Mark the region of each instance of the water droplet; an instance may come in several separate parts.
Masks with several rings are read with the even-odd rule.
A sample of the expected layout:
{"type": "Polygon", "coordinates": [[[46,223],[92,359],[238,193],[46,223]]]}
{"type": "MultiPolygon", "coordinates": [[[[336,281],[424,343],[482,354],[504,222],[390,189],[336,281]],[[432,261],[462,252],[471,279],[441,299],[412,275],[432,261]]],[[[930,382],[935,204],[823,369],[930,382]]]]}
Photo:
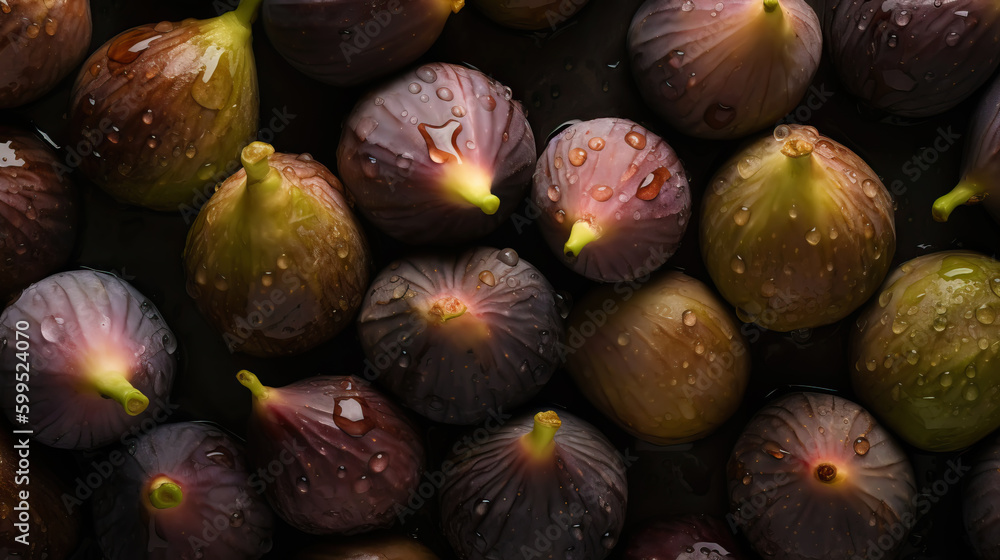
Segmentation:
{"type": "Polygon", "coordinates": [[[217,290],[222,291],[228,291],[229,287],[228,281],[224,275],[217,273],[214,282],[214,286],[217,290]]]}
{"type": "Polygon", "coordinates": [[[234,512],[229,518],[229,525],[234,528],[238,528],[244,525],[244,515],[240,512],[234,512]]]}
{"type": "Polygon", "coordinates": [[[892,33],[891,32],[888,36],[887,41],[887,45],[889,48],[893,48],[897,46],[898,40],[896,34],[892,33]]]}
{"type": "Polygon", "coordinates": [[[420,101],[424,103],[428,103],[430,99],[428,95],[426,94],[421,94],[419,98],[420,101]]]}
{"type": "Polygon", "coordinates": [[[745,206],[741,206],[733,215],[733,219],[737,226],[744,226],[748,222],[750,215],[750,210],[745,206]]]}
{"type": "Polygon", "coordinates": [[[933,329],[938,332],[941,332],[945,330],[948,322],[946,317],[942,316],[939,316],[934,319],[933,324],[933,329]]]}
{"type": "Polygon", "coordinates": [[[813,228],[808,232],[806,234],[806,240],[809,244],[814,246],[818,244],[821,239],[821,234],[815,229],[817,228],[813,228]]]}
{"type": "Polygon", "coordinates": [[[964,398],[968,401],[973,401],[977,399],[979,395],[978,389],[975,385],[969,384],[966,388],[964,394],[964,398]]]}
{"type": "Polygon", "coordinates": [[[560,224],[564,222],[565,218],[565,212],[562,210],[558,210],[555,214],[555,218],[556,222],[560,224]]]}
{"type": "Polygon", "coordinates": [[[994,323],[996,316],[994,309],[990,305],[984,304],[975,310],[975,314],[976,318],[980,323],[988,325],[994,323]]]}
{"type": "Polygon", "coordinates": [[[153,112],[151,109],[147,109],[142,115],[141,119],[143,123],[147,124],[152,124],[153,120],[153,112]]]}
{"type": "Polygon", "coordinates": [[[785,458],[786,453],[777,442],[771,441],[766,441],[762,447],[763,451],[767,453],[776,459],[781,459],[785,458]]]}
{"type": "Polygon", "coordinates": [[[748,474],[745,474],[742,479],[741,481],[744,486],[747,486],[751,484],[752,480],[752,475],[748,474]]]}
{"type": "Polygon", "coordinates": [[[606,143],[604,139],[600,137],[594,137],[589,140],[588,145],[589,148],[594,151],[601,151],[605,147],[606,143]]]}
{"type": "Polygon", "coordinates": [[[346,477],[346,467],[342,465],[338,467],[337,476],[336,474],[337,478],[342,479],[346,477]]]}
{"type": "Polygon", "coordinates": [[[896,13],[895,21],[897,25],[902,26],[906,26],[910,22],[911,18],[909,11],[905,10],[901,10],[896,13]]]}
{"type": "Polygon", "coordinates": [[[547,191],[548,197],[552,202],[558,202],[561,197],[560,188],[556,185],[550,185],[547,191]]]}
{"type": "Polygon", "coordinates": [[[374,105],[377,106],[383,106],[385,102],[385,99],[381,97],[376,97],[374,100],[374,105]]]}
{"type": "Polygon", "coordinates": [[[641,219],[641,214],[639,211],[635,211],[632,216],[633,218],[633,220],[637,221],[641,219]]]}
{"type": "Polygon", "coordinates": [[[693,311],[689,310],[685,310],[682,314],[682,322],[686,325],[690,327],[695,326],[697,322],[697,316],[693,311]]]}
{"type": "Polygon", "coordinates": [[[419,83],[415,82],[411,82],[408,87],[408,91],[412,94],[417,94],[421,92],[422,91],[422,87],[419,83]]]}
{"type": "Polygon", "coordinates": [[[585,163],[587,159],[587,155],[586,151],[581,148],[575,148],[569,151],[568,160],[570,164],[576,167],[580,167],[585,163]]]}
{"type": "Polygon", "coordinates": [[[490,506],[490,500],[486,499],[483,499],[475,506],[474,511],[477,515],[481,516],[485,516],[489,510],[490,506]]]}
{"type": "Polygon", "coordinates": [[[865,179],[862,183],[862,189],[865,195],[869,198],[874,198],[878,193],[878,188],[874,181],[869,179],[865,179]]]}
{"type": "Polygon", "coordinates": [[[627,346],[630,342],[630,335],[626,332],[621,332],[617,338],[617,342],[619,346],[627,346]]]}
{"type": "Polygon", "coordinates": [[[451,111],[454,116],[460,118],[466,116],[467,112],[464,106],[457,105],[452,107],[451,111]]]}
{"type": "Polygon", "coordinates": [[[511,288],[515,288],[519,285],[519,281],[516,277],[512,276],[508,277],[506,281],[506,285],[511,288]]]}
{"type": "Polygon", "coordinates": [[[60,343],[65,335],[64,318],[52,316],[46,316],[41,322],[40,328],[42,337],[49,342],[60,343]]]}
{"type": "Polygon", "coordinates": [[[377,453],[370,458],[369,463],[369,469],[374,473],[379,473],[385,470],[389,464],[389,457],[387,453],[377,453]]]}
{"type": "Polygon", "coordinates": [[[480,104],[486,111],[491,112],[496,109],[496,102],[494,98],[489,95],[478,97],[480,104]]]}
{"type": "Polygon", "coordinates": [[[571,538],[572,536],[575,540],[582,541],[584,538],[584,534],[579,524],[572,526],[569,531],[571,538]]]}
{"type": "Polygon", "coordinates": [[[731,261],[731,268],[735,273],[739,274],[743,274],[745,271],[745,264],[740,256],[735,256],[731,261]]]}
{"type": "Polygon", "coordinates": [[[703,121],[710,127],[717,130],[724,128],[735,120],[736,112],[734,107],[719,103],[708,106],[703,115],[703,121]]]}
{"type": "Polygon", "coordinates": [[[670,171],[665,167],[660,167],[646,176],[636,191],[636,197],[641,200],[648,201],[655,199],[659,194],[663,186],[671,177],[670,171]]]}
{"type": "Polygon", "coordinates": [[[196,147],[192,144],[193,145],[189,145],[185,151],[185,156],[189,159],[194,158],[197,153],[197,151],[196,147]]]}
{"type": "Polygon", "coordinates": [[[695,7],[695,3],[691,0],[687,0],[682,4],[681,9],[682,11],[687,12],[693,11],[695,7]]]}
{"type": "Polygon", "coordinates": [[[631,147],[637,150],[641,150],[645,148],[646,144],[646,136],[642,134],[635,131],[631,131],[625,135],[625,142],[631,147]]]}
{"type": "Polygon", "coordinates": [[[436,90],[436,94],[438,98],[444,101],[450,101],[454,99],[454,95],[452,91],[446,87],[442,87],[436,90]]]}
{"type": "Polygon", "coordinates": [[[355,493],[360,494],[366,493],[371,487],[371,482],[364,474],[361,478],[354,483],[353,489],[355,493]]]}
{"type": "Polygon", "coordinates": [[[510,248],[506,248],[499,252],[497,256],[497,259],[504,264],[512,267],[517,265],[519,261],[519,257],[517,253],[514,249],[510,248]]]}
{"type": "Polygon", "coordinates": [[[228,469],[234,469],[236,464],[233,453],[226,447],[219,446],[205,453],[206,458],[216,464],[224,467],[228,469]]]}
{"type": "Polygon", "coordinates": [[[484,270],[479,273],[478,277],[480,282],[490,287],[494,287],[496,283],[495,276],[490,270],[484,270]]]}
{"type": "Polygon", "coordinates": [[[854,442],[853,447],[856,454],[863,456],[867,454],[871,446],[869,441],[864,437],[858,437],[854,442]]]}
{"type": "Polygon", "coordinates": [[[597,185],[592,188],[590,194],[593,199],[599,202],[604,202],[612,198],[614,192],[612,188],[608,186],[604,185],[597,185]]]}
{"type": "Polygon", "coordinates": [[[375,425],[374,416],[365,400],[360,397],[337,399],[333,415],[334,423],[343,431],[353,437],[361,437],[370,431],[375,425]]]}

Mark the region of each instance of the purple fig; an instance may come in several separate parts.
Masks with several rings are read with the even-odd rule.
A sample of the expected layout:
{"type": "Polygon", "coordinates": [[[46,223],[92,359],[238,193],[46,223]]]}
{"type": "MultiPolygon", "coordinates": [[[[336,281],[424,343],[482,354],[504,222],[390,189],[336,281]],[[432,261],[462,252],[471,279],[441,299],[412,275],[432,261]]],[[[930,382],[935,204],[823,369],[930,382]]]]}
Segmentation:
{"type": "Polygon", "coordinates": [[[258,88],[251,42],[250,26],[261,0],[241,0],[238,9],[207,20],[186,19],[178,23],[164,22],[137,27],[115,36],[90,56],[79,73],[71,95],[70,116],[72,138],[69,148],[80,160],[80,168],[86,176],[118,200],[158,210],[177,211],[205,196],[219,179],[228,175],[238,162],[241,149],[257,135],[258,109],[258,88]]]}
{"type": "Polygon", "coordinates": [[[529,183],[535,159],[534,136],[519,102],[512,100],[511,90],[474,69],[437,62],[407,72],[364,96],[348,116],[338,149],[338,170],[362,213],[387,234],[410,244],[455,243],[478,238],[494,230],[516,210],[529,183]]]}
{"type": "Polygon", "coordinates": [[[274,517],[249,471],[243,447],[226,434],[206,423],[187,422],[160,426],[130,442],[127,454],[116,452],[123,462],[95,492],[93,507],[94,523],[100,545],[109,560],[193,560],[205,558],[215,560],[254,560],[260,558],[271,549],[274,517]]]}
{"type": "Polygon", "coordinates": [[[37,99],[49,91],[79,65],[86,54],[91,42],[92,24],[89,0],[5,0],[0,5],[0,63],[0,108],[16,107],[37,99]]]}
{"type": "Polygon", "coordinates": [[[79,213],[76,189],[68,176],[68,171],[57,158],[52,149],[29,134],[10,128],[0,126],[0,297],[4,302],[19,290],[53,272],[67,261],[75,243],[79,213]]]}
{"type": "Polygon", "coordinates": [[[514,1],[506,0],[474,0],[470,2],[490,19],[497,23],[514,29],[533,30],[553,29],[573,16],[587,4],[588,0],[518,0],[514,1]]]}
{"type": "Polygon", "coordinates": [[[400,69],[426,52],[440,35],[449,16],[460,11],[464,5],[463,0],[264,0],[262,18],[267,35],[277,51],[296,69],[317,80],[337,86],[356,85],[400,69]]]}
{"type": "Polygon", "coordinates": [[[0,316],[0,390],[6,415],[11,421],[33,431],[34,440],[55,447],[75,449],[92,449],[112,442],[150,417],[170,410],[167,403],[176,366],[176,339],[153,304],[128,283],[112,275],[87,269],[56,274],[29,286],[0,316]],[[18,395],[25,395],[30,386],[30,408],[18,395]]]}
{"type": "Polygon", "coordinates": [[[419,483],[425,459],[422,437],[402,410],[364,381],[351,376],[319,376],[278,388],[264,387],[251,372],[243,370],[237,379],[253,393],[253,408],[249,428],[249,454],[255,466],[263,470],[280,463],[281,469],[266,486],[265,493],[278,515],[295,528],[311,534],[353,534],[391,525],[419,483]]]}
{"type": "Polygon", "coordinates": [[[846,0],[827,0],[824,21],[824,31],[830,58],[846,88],[870,106],[899,116],[919,118],[939,114],[959,104],[989,79],[1000,62],[1000,5],[991,0],[901,0],[889,2],[846,0]]]}
{"type": "Polygon", "coordinates": [[[621,560],[647,560],[654,559],[695,560],[746,560],[747,556],[742,553],[727,525],[718,519],[701,514],[697,514],[657,518],[645,521],[627,539],[621,560]]]}
{"type": "Polygon", "coordinates": [[[809,86],[818,67],[822,49],[820,22],[810,6],[802,0],[647,0],[634,15],[628,34],[628,48],[634,75],[646,103],[672,126],[683,133],[702,138],[737,138],[756,132],[773,124],[796,107],[809,86]]]}
{"type": "Polygon", "coordinates": [[[871,297],[889,270],[895,249],[895,228],[892,199],[876,173],[850,149],[820,134],[812,126],[778,125],[772,135],[759,139],[730,159],[714,176],[703,199],[700,242],[703,258],[716,287],[743,319],[780,332],[831,324],[849,315],[871,297]]]}
{"type": "Polygon", "coordinates": [[[438,556],[414,538],[392,535],[367,536],[348,539],[339,539],[338,541],[314,545],[296,555],[296,560],[439,560],[438,556]]]}
{"type": "Polygon", "coordinates": [[[553,138],[537,162],[533,183],[532,200],[541,210],[540,228],[549,246],[568,267],[593,280],[608,282],[631,280],[661,266],[678,248],[691,214],[691,199],[686,174],[675,152],[662,139],[635,123],[626,119],[603,118],[572,125],[553,138]]]}
{"type": "Polygon", "coordinates": [[[963,497],[963,511],[964,523],[977,558],[981,560],[1000,560],[1000,505],[1000,433],[991,437],[977,458],[968,475],[963,497]]]}
{"type": "Polygon", "coordinates": [[[196,301],[200,310],[223,336],[230,350],[261,356],[301,353],[333,337],[349,325],[361,302],[371,274],[371,256],[363,230],[351,210],[340,182],[327,168],[307,155],[277,154],[270,145],[255,141],[242,151],[243,168],[224,182],[201,210],[190,231],[184,253],[188,292],[196,301]]]}
{"type": "Polygon", "coordinates": [[[433,420],[467,425],[485,419],[491,411],[518,406],[537,394],[553,374],[558,362],[557,349],[564,336],[554,289],[535,267],[519,257],[513,249],[477,248],[456,257],[417,256],[393,263],[379,274],[371,286],[358,321],[358,333],[367,359],[375,368],[378,381],[408,407],[433,420]]]}
{"type": "Polygon", "coordinates": [[[440,493],[442,524],[449,542],[462,560],[533,558],[556,560],[602,560],[617,543],[624,525],[628,491],[624,465],[612,444],[593,426],[565,412],[546,411],[513,418],[489,435],[486,441],[450,456],[441,468],[446,477],[440,493]]]}
{"type": "Polygon", "coordinates": [[[732,515],[754,548],[763,556],[777,560],[840,560],[855,558],[893,557],[909,529],[916,521],[916,490],[913,470],[905,453],[888,432],[867,412],[855,403],[837,396],[814,393],[793,393],[772,401],[753,417],[736,444],[728,464],[732,515]]]}

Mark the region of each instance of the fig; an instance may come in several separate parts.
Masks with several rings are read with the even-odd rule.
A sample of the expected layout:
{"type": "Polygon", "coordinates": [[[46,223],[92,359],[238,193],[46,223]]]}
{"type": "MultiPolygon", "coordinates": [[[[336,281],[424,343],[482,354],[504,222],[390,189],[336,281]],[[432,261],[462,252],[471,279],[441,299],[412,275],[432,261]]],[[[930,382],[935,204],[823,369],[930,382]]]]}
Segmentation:
{"type": "Polygon", "coordinates": [[[967,251],[944,251],[924,255],[903,263],[887,278],[879,296],[859,315],[851,334],[850,362],[852,384],[861,401],[901,438],[921,449],[938,452],[958,450],[971,445],[1000,427],[1000,324],[996,319],[1000,282],[1000,262],[981,254],[967,251]]]}
{"type": "Polygon", "coordinates": [[[460,11],[465,4],[463,0],[264,0],[262,18],[267,35],[275,49],[297,70],[316,80],[338,86],[356,85],[398,70],[416,59],[428,50],[441,33],[449,16],[460,11]]]}
{"type": "Polygon", "coordinates": [[[0,109],[15,107],[31,102],[47,93],[80,64],[86,54],[91,42],[92,24],[89,0],[6,0],[0,7],[0,58],[4,61],[0,68],[0,109]]]}
{"type": "Polygon", "coordinates": [[[520,103],[513,100],[511,90],[478,71],[448,63],[432,63],[403,74],[363,96],[347,118],[337,152],[339,173],[363,215],[388,235],[411,244],[455,243],[478,238],[496,229],[519,205],[530,180],[535,158],[534,137],[520,103]]]}
{"type": "Polygon", "coordinates": [[[414,538],[388,535],[358,537],[314,545],[301,552],[296,556],[296,560],[439,560],[438,556],[414,538]]]}
{"type": "Polygon", "coordinates": [[[472,4],[490,19],[497,23],[511,28],[525,30],[538,30],[553,29],[573,16],[587,4],[588,0],[472,0],[472,4]]]}
{"type": "Polygon", "coordinates": [[[541,211],[539,225],[549,247],[574,271],[596,281],[613,282],[634,279],[662,265],[677,250],[691,216],[691,199],[686,174],[674,150],[660,138],[632,121],[612,118],[603,118],[573,124],[553,138],[537,162],[533,181],[532,200],[541,211]]]}
{"type": "Polygon", "coordinates": [[[750,421],[737,442],[727,465],[732,516],[757,552],[774,560],[842,560],[850,558],[893,558],[916,519],[916,493],[914,472],[904,451],[867,411],[849,400],[837,396],[817,393],[792,393],[767,403],[750,421]]]}
{"type": "Polygon", "coordinates": [[[824,21],[824,31],[830,59],[846,89],[873,108],[904,117],[921,118],[942,113],[959,104],[989,79],[1000,62],[1000,5],[990,0],[902,0],[891,2],[844,0],[828,0],[824,21]]]}
{"type": "Polygon", "coordinates": [[[367,293],[358,321],[358,335],[376,380],[405,405],[433,421],[468,425],[484,420],[491,411],[518,406],[537,394],[550,378],[558,364],[558,347],[563,339],[563,327],[553,288],[537,269],[510,249],[483,248],[472,249],[457,257],[415,256],[394,262],[378,275],[367,293]]]}
{"type": "Polygon", "coordinates": [[[16,129],[0,126],[0,297],[4,303],[11,296],[31,283],[40,280],[66,263],[74,246],[79,218],[76,188],[53,150],[32,135],[16,129]]]}
{"type": "Polygon", "coordinates": [[[964,523],[977,558],[981,560],[1000,560],[1000,531],[996,531],[1000,523],[1000,469],[1000,437],[993,435],[987,442],[979,454],[967,477],[963,498],[963,513],[964,523]]]}
{"type": "Polygon", "coordinates": [[[823,40],[819,19],[805,0],[646,0],[633,17],[628,34],[628,49],[634,77],[648,106],[677,130],[695,137],[717,139],[742,137],[770,126],[796,107],[806,92],[819,65],[823,40]]]}
{"type": "Polygon", "coordinates": [[[643,523],[628,537],[621,560],[647,560],[651,559],[702,560],[746,559],[725,523],[715,518],[700,514],[653,518],[643,523]]]}
{"type": "Polygon", "coordinates": [[[849,315],[871,296],[887,274],[896,248],[893,200],[875,172],[864,161],[846,147],[820,134],[812,126],[778,125],[772,135],[757,140],[731,158],[715,175],[704,197],[700,227],[701,253],[715,286],[745,321],[783,332],[831,324],[849,315]]]}
{"type": "Polygon", "coordinates": [[[54,274],[30,286],[0,314],[0,392],[7,417],[22,428],[33,430],[33,440],[54,447],[74,449],[92,449],[109,444],[148,418],[171,412],[168,399],[176,367],[176,338],[152,303],[130,284],[111,274],[88,270],[78,270],[54,274]]]}
{"type": "Polygon", "coordinates": [[[250,474],[243,447],[223,432],[207,423],[187,422],[159,426],[131,441],[126,453],[116,452],[122,463],[95,492],[93,507],[94,524],[100,546],[109,560],[144,559],[153,560],[210,558],[214,560],[250,560],[260,558],[271,549],[274,517],[258,487],[264,483],[250,474]]]}
{"type": "Polygon", "coordinates": [[[255,141],[242,150],[242,169],[224,181],[201,210],[188,235],[184,253],[188,293],[195,299],[201,312],[223,336],[229,350],[260,356],[301,353],[333,337],[349,325],[361,302],[371,274],[371,256],[363,230],[353,214],[342,184],[327,168],[307,155],[275,153],[270,145],[255,141]]]}
{"type": "Polygon", "coordinates": [[[605,286],[591,292],[575,306],[569,319],[566,352],[566,368],[584,395],[606,416],[635,437],[660,445],[682,443],[702,438],[717,429],[738,409],[747,386],[750,372],[750,358],[747,345],[730,310],[701,281],[674,271],[658,275],[635,290],[626,285],[605,286]]]}
{"type": "Polygon", "coordinates": [[[242,0],[235,10],[207,20],[187,19],[177,23],[163,22],[132,28],[112,38],[86,60],[73,87],[69,114],[71,129],[70,154],[80,161],[80,168],[87,177],[119,201],[165,211],[175,211],[210,194],[216,182],[230,174],[238,164],[240,150],[257,135],[258,111],[258,88],[251,42],[250,26],[261,0],[242,0]]]}
{"type": "Polygon", "coordinates": [[[618,453],[604,435],[591,425],[569,413],[549,411],[509,419],[485,440],[449,456],[442,468],[445,478],[440,494],[442,524],[449,541],[461,560],[529,558],[571,560],[602,560],[617,543],[624,525],[628,491],[624,465],[618,453]]]}
{"type": "Polygon", "coordinates": [[[269,472],[274,478],[264,489],[268,500],[280,517],[295,528],[310,534],[359,533],[390,525],[417,486],[424,467],[425,455],[421,434],[400,408],[364,381],[352,376],[317,376],[279,388],[264,387],[252,373],[242,370],[237,379],[253,393],[253,408],[248,429],[248,450],[253,463],[262,472],[269,472]],[[276,476],[268,467],[276,464],[282,467],[276,476]]]}

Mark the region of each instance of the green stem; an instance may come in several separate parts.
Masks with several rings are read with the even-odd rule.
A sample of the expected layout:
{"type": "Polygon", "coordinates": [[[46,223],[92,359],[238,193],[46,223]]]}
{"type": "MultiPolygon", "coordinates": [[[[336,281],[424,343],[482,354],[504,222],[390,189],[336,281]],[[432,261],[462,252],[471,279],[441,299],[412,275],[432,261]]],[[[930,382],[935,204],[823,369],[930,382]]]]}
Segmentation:
{"type": "Polygon", "coordinates": [[[268,157],[276,152],[271,145],[261,142],[255,141],[245,147],[241,153],[241,162],[247,174],[247,188],[255,191],[266,192],[272,192],[281,186],[282,180],[281,174],[275,169],[269,165],[268,157]]]}
{"type": "Polygon", "coordinates": [[[268,398],[269,394],[269,388],[262,385],[258,378],[252,373],[247,370],[242,370],[237,374],[237,378],[240,383],[250,390],[256,400],[262,401],[268,398]]]}
{"type": "Polygon", "coordinates": [[[974,181],[968,179],[964,179],[951,191],[934,202],[932,208],[932,215],[935,220],[941,222],[946,222],[951,214],[959,205],[968,204],[974,204],[980,202],[986,195],[986,188],[974,181]]]}
{"type": "Polygon", "coordinates": [[[779,6],[779,0],[763,0],[763,3],[765,12],[770,13],[774,12],[779,6]]]}
{"type": "Polygon", "coordinates": [[[155,482],[148,495],[150,503],[157,509],[167,509],[175,507],[181,504],[183,500],[183,493],[181,487],[168,479],[164,478],[162,482],[155,482]]]}
{"type": "Polygon", "coordinates": [[[438,322],[443,323],[455,318],[462,316],[467,310],[467,306],[454,296],[447,296],[434,303],[429,312],[432,317],[437,319],[438,322]]]}
{"type": "Polygon", "coordinates": [[[564,254],[568,256],[578,256],[583,248],[588,244],[596,239],[600,236],[599,232],[589,221],[581,219],[575,222],[571,230],[570,236],[568,240],[564,245],[564,254]]]}
{"type": "Polygon", "coordinates": [[[458,14],[465,5],[465,0],[452,0],[450,1],[452,12],[458,14]]]}
{"type": "Polygon", "coordinates": [[[496,213],[500,204],[499,198],[491,193],[492,181],[492,176],[480,168],[467,164],[450,164],[444,172],[442,183],[446,189],[457,195],[463,200],[479,208],[487,215],[492,215],[496,213]]]}
{"type": "Polygon", "coordinates": [[[125,412],[131,416],[135,416],[141,413],[147,408],[149,400],[142,392],[132,386],[125,376],[118,373],[106,372],[92,376],[91,381],[92,385],[102,397],[112,399],[121,404],[125,412]]]}
{"type": "Polygon", "coordinates": [[[534,425],[532,431],[522,437],[522,443],[529,454],[538,459],[543,459],[550,456],[553,444],[554,437],[561,425],[561,421],[558,416],[554,411],[546,411],[537,413],[534,417],[534,425]]]}
{"type": "Polygon", "coordinates": [[[259,8],[263,1],[264,0],[240,0],[239,4],[233,13],[239,22],[249,29],[255,19],[259,8]]]}

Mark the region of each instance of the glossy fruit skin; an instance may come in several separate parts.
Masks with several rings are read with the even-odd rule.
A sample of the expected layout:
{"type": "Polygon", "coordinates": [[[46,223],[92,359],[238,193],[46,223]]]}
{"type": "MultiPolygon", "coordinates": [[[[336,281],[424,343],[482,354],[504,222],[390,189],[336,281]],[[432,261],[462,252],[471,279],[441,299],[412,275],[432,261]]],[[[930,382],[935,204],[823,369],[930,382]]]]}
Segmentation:
{"type": "Polygon", "coordinates": [[[1000,62],[1000,6],[989,0],[959,0],[943,3],[932,0],[905,0],[887,3],[871,1],[829,0],[825,11],[824,30],[830,59],[838,71],[841,81],[851,93],[873,107],[902,117],[921,118],[943,113],[968,97],[992,75],[1000,62]]]}
{"type": "Polygon", "coordinates": [[[831,324],[849,315],[871,297],[889,270],[896,244],[893,200],[875,172],[863,160],[846,147],[818,133],[814,127],[780,124],[771,135],[761,138],[731,158],[714,176],[702,200],[701,252],[714,284],[745,322],[755,322],[768,329],[783,332],[831,324]]]}
{"type": "Polygon", "coordinates": [[[441,33],[449,16],[463,7],[464,0],[325,0],[316,1],[295,0],[265,0],[262,10],[262,20],[269,39],[279,53],[297,70],[321,82],[338,86],[356,85],[393,72],[405,66],[426,52],[441,33]]]}
{"type": "Polygon", "coordinates": [[[861,400],[895,433],[916,447],[937,452],[958,450],[973,444],[1000,426],[1000,343],[1000,322],[995,322],[1000,285],[1000,262],[979,253],[963,251],[945,251],[924,255],[904,263],[890,274],[877,298],[859,315],[851,334],[850,362],[852,383],[861,400]]]}
{"type": "Polygon", "coordinates": [[[747,558],[740,548],[726,524],[718,519],[702,514],[691,514],[675,516],[654,518],[643,522],[626,540],[621,560],[645,560],[663,558],[682,560],[695,560],[701,558],[719,560],[731,559],[738,560],[747,558]]]}
{"type": "Polygon", "coordinates": [[[358,537],[350,539],[339,539],[334,542],[327,542],[311,546],[297,555],[295,560],[363,560],[367,559],[380,560],[439,560],[438,556],[416,539],[397,535],[388,534],[358,537]]]}
{"type": "Polygon", "coordinates": [[[162,211],[179,211],[210,195],[218,182],[237,169],[240,150],[257,135],[259,95],[249,25],[230,11],[210,20],[187,19],[177,23],[164,22],[137,27],[121,33],[104,44],[85,61],[73,87],[69,114],[71,135],[69,151],[83,173],[117,200],[162,211]]]}
{"type": "Polygon", "coordinates": [[[281,518],[297,529],[310,534],[353,534],[391,525],[419,484],[425,461],[423,438],[401,408],[364,381],[352,376],[317,376],[270,391],[274,396],[262,402],[256,400],[248,429],[248,451],[256,467],[265,467],[275,460],[283,461],[284,469],[265,490],[269,502],[281,518]]]}
{"type": "Polygon", "coordinates": [[[553,138],[537,162],[533,181],[532,200],[541,211],[539,226],[549,246],[561,261],[576,272],[596,281],[615,282],[641,276],[664,264],[678,248],[691,217],[691,197],[686,174],[675,151],[658,136],[628,119],[601,118],[572,125],[553,138]],[[598,238],[586,244],[578,254],[567,253],[565,247],[575,225],[581,220],[600,232],[598,238]]]}
{"type": "Polygon", "coordinates": [[[638,289],[630,291],[627,300],[621,293],[621,287],[606,286],[593,291],[575,306],[568,323],[566,368],[584,395],[606,416],[635,437],[659,445],[670,445],[700,439],[717,429],[738,409],[751,374],[749,349],[731,312],[705,284],[680,272],[671,271],[658,274],[638,289]]]}
{"type": "Polygon", "coordinates": [[[724,2],[721,10],[716,0],[647,0],[636,13],[629,28],[628,49],[634,76],[647,105],[680,132],[701,138],[738,138],[771,126],[796,107],[809,86],[819,64],[823,40],[818,17],[804,0],[781,0],[771,12],[762,0],[732,0],[724,2]]]}
{"type": "Polygon", "coordinates": [[[44,95],[80,64],[89,47],[92,34],[92,24],[89,0],[60,0],[44,2],[40,0],[7,0],[0,11],[0,57],[4,62],[0,67],[0,109],[24,105],[44,95]]]}
{"type": "Polygon", "coordinates": [[[409,244],[452,244],[479,238],[497,228],[521,204],[535,164],[535,139],[520,103],[512,99],[510,89],[477,71],[453,64],[431,63],[400,75],[363,96],[346,120],[338,150],[338,171],[362,213],[386,234],[409,244]],[[499,198],[499,208],[491,215],[443,187],[448,173],[481,173],[491,193],[499,198]],[[435,136],[452,135],[446,142],[435,136]]]}
{"type": "Polygon", "coordinates": [[[561,426],[554,436],[554,452],[548,459],[537,461],[526,453],[520,438],[533,430],[533,415],[518,415],[507,421],[481,445],[461,447],[446,460],[441,470],[447,478],[439,493],[443,531],[460,559],[467,560],[528,557],[555,560],[602,560],[617,543],[624,525],[628,491],[625,467],[618,453],[605,436],[590,424],[568,413],[560,411],[561,426]],[[536,531],[546,538],[539,540],[536,531]]]}
{"type": "Polygon", "coordinates": [[[515,1],[507,0],[470,0],[472,4],[490,19],[498,24],[515,29],[528,30],[553,30],[575,15],[587,4],[588,0],[526,0],[515,1]]]}
{"type": "Polygon", "coordinates": [[[1000,440],[995,436],[991,436],[986,442],[975,458],[975,461],[965,479],[965,487],[963,493],[963,512],[964,524],[977,558],[981,560],[1000,560],[1000,532],[996,529],[1000,523],[1000,474],[1000,440]]]}
{"type": "Polygon", "coordinates": [[[480,247],[457,256],[419,255],[394,262],[377,276],[367,294],[358,319],[358,334],[374,378],[403,404],[433,421],[469,425],[486,419],[492,411],[515,408],[539,392],[559,365],[558,347],[565,337],[553,287],[533,265],[518,257],[514,250],[480,247]],[[459,316],[443,320],[441,313],[446,306],[457,304],[468,308],[459,316]]]}
{"type": "Polygon", "coordinates": [[[252,477],[242,445],[209,423],[185,422],[160,426],[132,440],[126,450],[118,451],[124,462],[114,470],[109,479],[95,490],[93,509],[95,528],[100,545],[109,560],[193,560],[203,558],[223,560],[256,560],[271,549],[274,518],[252,477]],[[183,489],[183,502],[173,508],[159,509],[152,506],[148,497],[152,483],[165,476],[183,489]]]}
{"type": "Polygon", "coordinates": [[[131,285],[113,275],[89,270],[77,270],[52,275],[28,287],[0,316],[0,393],[7,418],[14,422],[16,413],[15,394],[26,368],[31,394],[29,427],[34,430],[34,441],[58,448],[92,449],[109,444],[147,419],[170,412],[169,395],[176,368],[176,338],[153,304],[131,285]],[[130,417],[117,402],[103,397],[95,390],[84,390],[80,385],[84,377],[105,371],[119,372],[150,401],[142,414],[130,417]],[[28,337],[28,367],[18,354],[23,351],[24,334],[28,337]]]}
{"type": "Polygon", "coordinates": [[[325,166],[306,155],[275,153],[268,157],[269,166],[284,177],[279,192],[263,193],[257,198],[243,168],[227,179],[203,207],[189,232],[184,254],[188,293],[196,300],[200,311],[221,335],[229,350],[257,356],[296,355],[331,339],[347,327],[360,305],[371,275],[372,257],[363,229],[353,213],[342,184],[325,166]]]}
{"type": "Polygon", "coordinates": [[[12,128],[0,126],[0,241],[0,297],[4,303],[19,290],[53,272],[67,261],[75,244],[79,215],[77,189],[69,177],[69,171],[58,159],[52,149],[28,133],[12,128]]]}
{"type": "Polygon", "coordinates": [[[791,393],[767,403],[749,422],[735,446],[727,466],[732,513],[737,524],[759,554],[777,560],[841,560],[849,558],[872,558],[880,552],[891,558],[916,520],[916,493],[914,473],[905,452],[868,412],[853,402],[833,395],[814,393],[791,393]],[[822,482],[820,465],[832,465],[836,469],[831,482],[822,482]],[[886,541],[891,542],[890,550],[878,549],[886,541]]]}

